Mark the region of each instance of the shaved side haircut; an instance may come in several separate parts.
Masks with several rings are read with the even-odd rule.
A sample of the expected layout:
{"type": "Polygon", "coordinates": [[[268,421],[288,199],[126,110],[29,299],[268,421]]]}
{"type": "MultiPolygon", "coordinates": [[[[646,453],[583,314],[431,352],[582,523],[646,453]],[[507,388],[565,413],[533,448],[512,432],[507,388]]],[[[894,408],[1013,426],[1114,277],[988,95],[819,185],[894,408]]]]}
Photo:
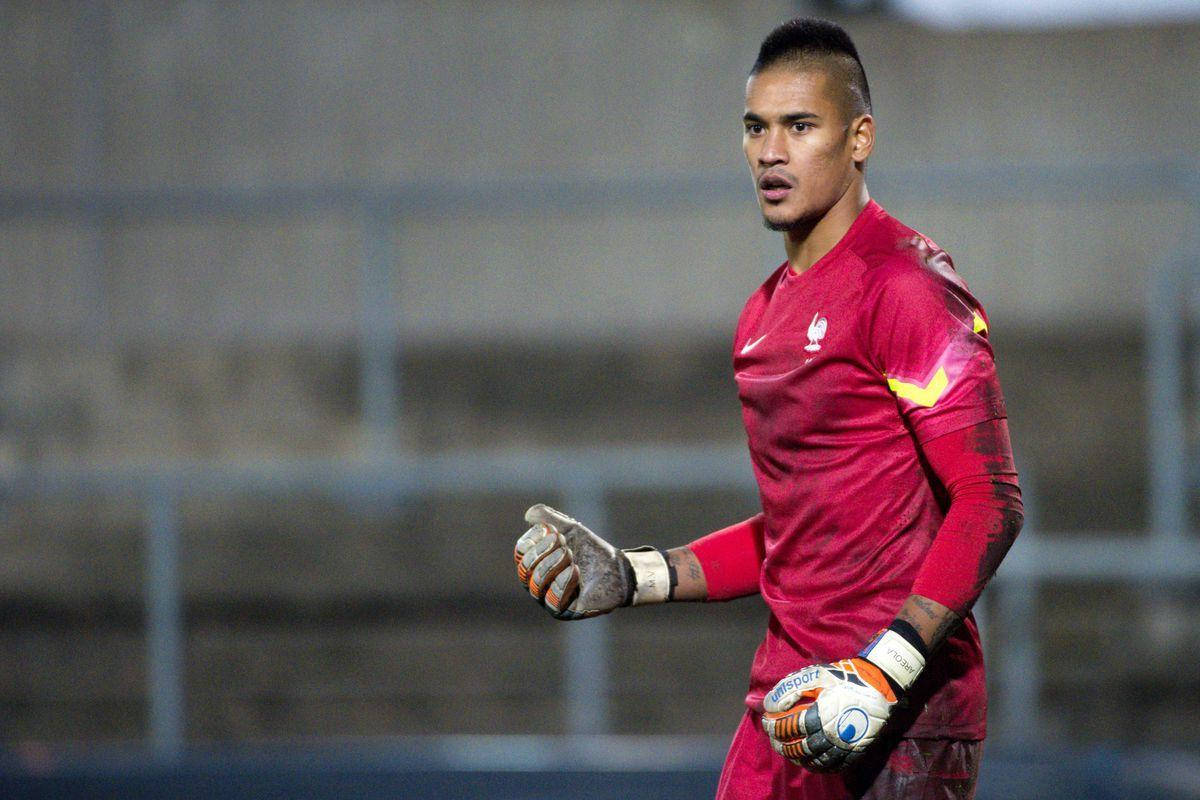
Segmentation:
{"type": "Polygon", "coordinates": [[[836,23],[816,18],[800,17],[781,24],[769,33],[762,43],[756,60],[750,72],[751,77],[773,66],[784,66],[800,70],[818,69],[828,74],[830,87],[838,93],[837,100],[844,113],[847,122],[858,116],[872,113],[870,93],[865,72],[855,46],[847,32],[836,23]]]}

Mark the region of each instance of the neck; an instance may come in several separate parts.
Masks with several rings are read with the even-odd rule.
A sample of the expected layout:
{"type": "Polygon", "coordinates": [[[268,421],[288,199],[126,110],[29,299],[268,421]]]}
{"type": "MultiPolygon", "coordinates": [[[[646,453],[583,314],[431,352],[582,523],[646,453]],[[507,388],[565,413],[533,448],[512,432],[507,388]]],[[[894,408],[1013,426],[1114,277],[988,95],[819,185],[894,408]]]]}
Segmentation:
{"type": "Polygon", "coordinates": [[[832,249],[843,237],[870,200],[865,183],[861,177],[856,177],[836,203],[820,218],[785,232],[784,242],[790,268],[796,273],[804,272],[832,249]]]}

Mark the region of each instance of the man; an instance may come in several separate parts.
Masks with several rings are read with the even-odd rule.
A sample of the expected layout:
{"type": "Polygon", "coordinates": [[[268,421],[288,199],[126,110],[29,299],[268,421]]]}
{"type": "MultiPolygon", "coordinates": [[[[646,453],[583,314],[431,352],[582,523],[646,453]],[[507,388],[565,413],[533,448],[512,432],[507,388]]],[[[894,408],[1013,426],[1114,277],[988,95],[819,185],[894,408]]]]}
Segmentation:
{"type": "Polygon", "coordinates": [[[876,140],[868,83],[854,46],[842,28],[820,20],[796,19],[766,37],[747,81],[743,144],[766,226],[782,233],[788,260],[749,298],[736,329],[733,362],[763,513],[663,554],[649,547],[620,552],[574,520],[541,504],[531,508],[515,551],[519,579],[549,612],[562,620],[593,616],[624,606],[673,600],[724,600],[760,591],[770,610],[768,629],[752,665],[746,713],[734,737],[717,789],[720,800],[876,797],[972,797],[985,729],[985,690],[980,642],[970,609],[1021,528],[1022,509],[1002,398],[994,368],[986,315],[935,243],[898,222],[868,197],[864,170],[876,140]]]}

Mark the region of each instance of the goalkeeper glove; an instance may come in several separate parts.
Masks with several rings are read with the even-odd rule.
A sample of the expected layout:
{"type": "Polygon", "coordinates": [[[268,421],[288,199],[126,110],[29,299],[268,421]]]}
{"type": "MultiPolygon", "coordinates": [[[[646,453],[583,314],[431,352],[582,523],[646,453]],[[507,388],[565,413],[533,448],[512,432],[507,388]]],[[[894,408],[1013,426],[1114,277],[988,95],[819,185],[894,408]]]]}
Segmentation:
{"type": "Polygon", "coordinates": [[[926,648],[911,626],[898,622],[878,634],[857,657],[807,667],[784,677],[764,698],[763,726],[775,751],[797,764],[816,772],[836,772],[855,763],[877,738],[895,706],[916,680],[925,664],[926,648]]]}
{"type": "Polygon", "coordinates": [[[669,601],[675,584],[674,573],[663,553],[651,547],[618,550],[575,520],[545,505],[538,504],[526,511],[525,520],[532,525],[517,541],[514,551],[518,580],[551,615],[562,620],[580,619],[604,614],[618,607],[669,601]]]}

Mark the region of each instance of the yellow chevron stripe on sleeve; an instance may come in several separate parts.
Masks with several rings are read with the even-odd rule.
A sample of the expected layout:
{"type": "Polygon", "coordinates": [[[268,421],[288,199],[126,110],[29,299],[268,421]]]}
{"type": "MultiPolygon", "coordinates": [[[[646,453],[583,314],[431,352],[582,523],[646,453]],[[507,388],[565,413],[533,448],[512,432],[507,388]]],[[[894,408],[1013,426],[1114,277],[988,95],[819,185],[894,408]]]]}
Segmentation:
{"type": "Polygon", "coordinates": [[[940,367],[925,387],[892,378],[887,378],[887,384],[897,397],[908,400],[923,407],[933,407],[948,387],[948,378],[944,369],[940,367]]]}
{"type": "Polygon", "coordinates": [[[988,328],[987,324],[978,312],[973,312],[973,333],[977,334],[981,332],[986,333],[988,332],[988,328]]]}

